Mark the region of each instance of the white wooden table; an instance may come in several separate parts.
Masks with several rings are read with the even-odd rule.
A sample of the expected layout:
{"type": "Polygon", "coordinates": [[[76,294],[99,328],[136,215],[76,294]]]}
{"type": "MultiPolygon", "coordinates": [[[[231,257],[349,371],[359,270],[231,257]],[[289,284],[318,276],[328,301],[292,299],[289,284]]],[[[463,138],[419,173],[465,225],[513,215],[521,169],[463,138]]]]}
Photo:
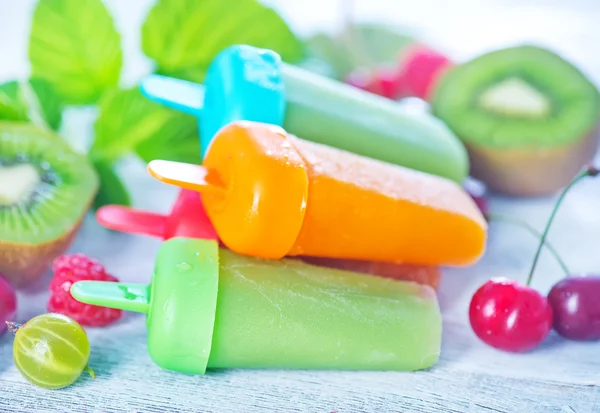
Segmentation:
{"type": "MultiPolygon", "coordinates": [[[[111,328],[88,330],[92,346],[91,364],[97,374],[96,381],[84,377],[71,387],[57,391],[40,390],[26,382],[13,365],[10,334],[0,338],[0,411],[13,412],[223,412],[292,411],[315,412],[552,412],[579,413],[600,411],[600,343],[569,343],[554,334],[537,350],[523,355],[506,354],[487,347],[474,336],[468,325],[467,309],[472,294],[488,277],[505,276],[525,280],[537,243],[528,233],[507,224],[494,224],[491,228],[487,253],[480,263],[469,269],[445,271],[439,294],[444,323],[443,347],[440,362],[428,371],[408,373],[229,370],[193,376],[163,371],[152,363],[147,353],[144,317],[130,314],[111,328]]],[[[386,9],[389,0],[357,2],[368,16],[391,16],[424,28],[431,37],[465,55],[519,38],[530,40],[544,39],[564,51],[599,80],[600,64],[596,48],[600,35],[594,24],[598,19],[600,7],[584,1],[573,1],[568,9],[548,8],[545,15],[527,7],[521,14],[492,2],[462,0],[443,7],[425,23],[420,19],[430,15],[435,0],[423,1],[412,10],[386,9]],[[467,21],[472,24],[468,33],[464,26],[467,21]]],[[[575,272],[600,272],[600,181],[586,180],[574,190],[563,206],[549,238],[575,272]]],[[[145,282],[149,280],[159,240],[110,233],[100,227],[90,215],[72,248],[98,258],[122,281],[145,282]]],[[[25,16],[31,1],[0,0],[0,51],[13,57],[0,64],[0,80],[23,69],[23,40],[8,33],[25,31],[25,16]]],[[[124,164],[136,206],[167,212],[176,190],[154,181],[145,174],[143,166],[134,161],[124,164]]],[[[493,211],[519,217],[542,229],[555,199],[516,200],[494,197],[492,201],[493,211]]],[[[19,319],[23,321],[45,311],[47,278],[38,285],[19,293],[19,319]]],[[[561,277],[560,268],[544,253],[532,285],[544,293],[561,277]]],[[[147,1],[116,2],[108,2],[119,16],[140,15],[147,1]]],[[[300,30],[310,30],[309,16],[298,16],[299,5],[282,9],[291,16],[300,30]]],[[[326,1],[321,0],[323,15],[315,16],[316,24],[325,24],[327,12],[326,1]]],[[[316,1],[303,2],[309,10],[316,1]]],[[[131,63],[130,73],[135,73],[138,66],[131,63]]]]}

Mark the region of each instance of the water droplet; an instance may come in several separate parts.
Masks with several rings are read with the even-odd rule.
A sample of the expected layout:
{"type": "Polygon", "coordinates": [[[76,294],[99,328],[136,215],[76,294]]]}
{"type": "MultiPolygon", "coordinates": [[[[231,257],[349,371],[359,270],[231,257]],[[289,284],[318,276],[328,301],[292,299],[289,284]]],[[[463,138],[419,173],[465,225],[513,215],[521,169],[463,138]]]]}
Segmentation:
{"type": "Polygon", "coordinates": [[[282,143],[281,146],[282,148],[286,148],[286,149],[291,147],[290,143],[286,141],[282,143]]]}
{"type": "Polygon", "coordinates": [[[268,150],[266,152],[267,157],[268,156],[272,156],[272,151],[268,150]]]}
{"type": "Polygon", "coordinates": [[[486,333],[487,335],[491,335],[492,333],[492,331],[491,330],[487,330],[486,333]]]}
{"type": "Polygon", "coordinates": [[[176,267],[180,272],[184,272],[188,271],[192,269],[192,267],[189,263],[185,262],[182,262],[178,264],[177,263],[176,267]]]}

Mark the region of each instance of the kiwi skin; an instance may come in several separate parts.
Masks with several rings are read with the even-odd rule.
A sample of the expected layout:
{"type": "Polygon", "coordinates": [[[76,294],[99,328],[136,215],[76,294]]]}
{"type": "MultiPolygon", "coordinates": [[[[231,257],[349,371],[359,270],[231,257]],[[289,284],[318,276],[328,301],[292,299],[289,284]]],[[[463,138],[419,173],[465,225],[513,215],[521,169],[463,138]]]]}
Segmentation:
{"type": "Polygon", "coordinates": [[[41,277],[46,270],[51,266],[53,260],[57,257],[65,253],[81,225],[81,220],[71,231],[56,239],[46,243],[38,244],[21,244],[3,243],[0,239],[0,273],[6,276],[11,283],[16,288],[20,288],[31,284],[41,277]]]}
{"type": "MultiPolygon", "coordinates": [[[[494,192],[509,196],[535,197],[552,195],[569,183],[580,170],[594,159],[598,146],[598,129],[600,110],[600,94],[596,86],[581,70],[554,51],[539,46],[523,44],[492,51],[451,69],[442,77],[431,100],[433,112],[445,122],[462,140],[469,153],[472,176],[484,182],[494,192]],[[490,87],[514,78],[523,81],[546,98],[547,108],[533,107],[532,112],[522,111],[517,107],[505,112],[506,108],[490,108],[478,101],[490,87]]],[[[515,99],[525,99],[518,103],[527,103],[529,97],[515,95],[515,99]]]]}
{"type": "MultiPolygon", "coordinates": [[[[31,285],[40,278],[51,266],[54,259],[67,251],[79,229],[86,214],[84,212],[70,229],[56,238],[43,242],[22,243],[9,242],[0,238],[0,274],[4,275],[16,289],[31,285]]],[[[64,145],[62,138],[50,131],[42,130],[35,126],[16,122],[0,121],[0,128],[6,128],[16,132],[20,130],[25,133],[29,131],[38,135],[40,139],[54,139],[64,145]]],[[[99,180],[97,175],[90,164],[90,170],[96,179],[89,184],[93,186],[89,199],[83,210],[87,212],[91,207],[99,186],[99,180]]]]}
{"type": "Polygon", "coordinates": [[[534,197],[549,196],[568,184],[585,165],[590,163],[594,159],[599,146],[599,134],[600,128],[597,126],[584,137],[566,145],[532,150],[528,148],[515,148],[500,150],[492,148],[470,144],[466,144],[470,159],[472,176],[486,183],[491,190],[505,195],[521,197],[534,197]]]}

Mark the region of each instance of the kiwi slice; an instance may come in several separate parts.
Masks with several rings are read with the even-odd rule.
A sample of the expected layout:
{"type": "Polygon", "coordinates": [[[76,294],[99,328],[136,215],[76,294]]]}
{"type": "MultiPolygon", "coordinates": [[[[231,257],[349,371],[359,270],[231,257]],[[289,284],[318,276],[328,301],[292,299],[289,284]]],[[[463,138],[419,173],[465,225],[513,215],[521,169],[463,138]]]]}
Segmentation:
{"type": "Polygon", "coordinates": [[[581,71],[558,55],[540,47],[525,45],[490,52],[452,69],[441,79],[432,101],[432,111],[440,118],[462,139],[470,153],[473,176],[484,181],[493,190],[511,195],[534,196],[551,194],[569,182],[585,164],[593,160],[598,144],[596,129],[599,117],[600,101],[597,88],[581,71]]]}
{"type": "Polygon", "coordinates": [[[8,277],[15,286],[19,287],[34,281],[48,268],[52,260],[67,249],[98,189],[98,179],[86,156],[74,152],[67,143],[53,133],[25,123],[0,122],[0,273],[8,277]]]}

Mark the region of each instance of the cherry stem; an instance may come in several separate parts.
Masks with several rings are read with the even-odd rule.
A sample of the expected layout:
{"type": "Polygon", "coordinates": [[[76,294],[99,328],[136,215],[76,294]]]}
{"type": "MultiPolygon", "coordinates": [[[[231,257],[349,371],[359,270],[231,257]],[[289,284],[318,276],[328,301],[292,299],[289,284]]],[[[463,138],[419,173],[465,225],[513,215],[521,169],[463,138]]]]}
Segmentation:
{"type": "Polygon", "coordinates": [[[576,185],[579,181],[588,176],[595,177],[600,173],[600,170],[592,166],[590,166],[578,174],[565,188],[559,197],[551,214],[541,238],[540,243],[536,252],[530,272],[525,286],[530,286],[533,276],[542,248],[545,243],[550,227],[556,215],[556,214],[566,195],[572,187],[576,185]]]}
{"type": "Polygon", "coordinates": [[[9,332],[16,334],[17,330],[22,327],[22,324],[21,324],[14,322],[6,321],[5,323],[9,332]]]}
{"type": "Polygon", "coordinates": [[[96,375],[93,369],[87,365],[86,366],[84,369],[91,377],[93,379],[97,378],[96,377],[96,375]]]}
{"type": "MultiPolygon", "coordinates": [[[[516,218],[505,215],[497,214],[491,214],[486,217],[489,221],[497,221],[511,223],[521,227],[526,230],[539,239],[542,237],[542,233],[537,230],[527,223],[516,218]]],[[[545,244],[546,247],[554,257],[565,273],[565,275],[569,275],[570,272],[564,261],[562,259],[557,251],[550,243],[546,241],[545,244]]]]}

